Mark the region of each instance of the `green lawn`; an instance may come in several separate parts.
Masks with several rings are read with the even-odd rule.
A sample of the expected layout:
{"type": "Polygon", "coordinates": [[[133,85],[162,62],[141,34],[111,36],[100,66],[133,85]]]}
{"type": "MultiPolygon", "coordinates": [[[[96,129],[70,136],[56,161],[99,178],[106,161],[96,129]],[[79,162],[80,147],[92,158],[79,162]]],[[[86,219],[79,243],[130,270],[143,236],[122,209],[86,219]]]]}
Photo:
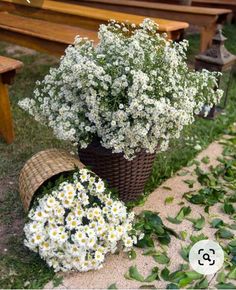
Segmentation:
{"type": "MultiPolygon", "coordinates": [[[[35,81],[42,78],[48,71],[50,66],[58,64],[56,59],[42,54],[36,54],[32,55],[20,55],[18,58],[23,61],[25,65],[22,71],[16,77],[15,84],[11,87],[10,94],[15,125],[16,139],[14,143],[8,146],[0,139],[0,216],[1,222],[0,231],[1,235],[0,240],[0,288],[40,288],[48,281],[54,277],[54,273],[36,256],[23,247],[22,243],[23,239],[22,231],[24,214],[17,189],[17,181],[19,172],[26,160],[35,153],[46,148],[53,147],[58,147],[65,148],[69,150],[76,150],[71,145],[57,140],[52,134],[51,130],[39,124],[17,106],[18,100],[31,96],[34,88],[35,81]]],[[[236,122],[236,76],[230,91],[230,97],[227,108],[223,114],[213,121],[198,118],[195,123],[184,131],[181,139],[172,142],[171,146],[168,152],[158,154],[151,176],[146,186],[145,193],[149,193],[180,168],[188,163],[199,152],[194,148],[197,143],[203,148],[223,134],[230,124],[236,122]]],[[[227,46],[232,52],[236,54],[236,26],[230,25],[225,28],[225,35],[229,38],[227,42],[227,46]]],[[[189,36],[190,44],[188,59],[192,62],[198,46],[199,40],[198,36],[189,36]]],[[[9,45],[0,43],[0,54],[14,57],[16,53],[9,53],[9,45]]],[[[59,281],[55,279],[55,284],[59,281]]]]}

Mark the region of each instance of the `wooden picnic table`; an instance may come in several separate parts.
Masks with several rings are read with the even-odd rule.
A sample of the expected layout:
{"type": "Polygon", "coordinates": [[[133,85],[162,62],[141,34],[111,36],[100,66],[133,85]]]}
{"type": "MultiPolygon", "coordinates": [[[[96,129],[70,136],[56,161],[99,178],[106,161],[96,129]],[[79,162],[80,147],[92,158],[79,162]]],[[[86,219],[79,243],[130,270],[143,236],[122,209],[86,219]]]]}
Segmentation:
{"type": "Polygon", "coordinates": [[[152,2],[124,0],[77,0],[71,2],[91,7],[94,7],[129,13],[151,17],[159,17],[179,21],[184,21],[196,26],[200,27],[201,31],[201,39],[200,50],[203,51],[209,47],[216,30],[217,24],[222,24],[226,21],[227,17],[232,11],[228,9],[221,9],[207,8],[187,6],[175,5],[152,2]]]}

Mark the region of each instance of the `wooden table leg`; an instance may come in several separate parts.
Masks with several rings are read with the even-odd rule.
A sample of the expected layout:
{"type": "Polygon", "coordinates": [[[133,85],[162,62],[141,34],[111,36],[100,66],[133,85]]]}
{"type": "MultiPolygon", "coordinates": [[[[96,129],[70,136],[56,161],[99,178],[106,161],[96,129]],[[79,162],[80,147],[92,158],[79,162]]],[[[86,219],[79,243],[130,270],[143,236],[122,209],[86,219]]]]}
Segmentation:
{"type": "Polygon", "coordinates": [[[8,94],[8,89],[7,85],[2,82],[2,78],[0,75],[0,133],[5,140],[8,144],[12,143],[14,139],[14,133],[12,117],[10,105],[9,95],[8,94]]]}
{"type": "Polygon", "coordinates": [[[212,38],[214,37],[216,30],[217,25],[216,23],[212,23],[210,26],[202,28],[201,33],[200,50],[200,52],[204,52],[205,50],[209,48],[212,42],[212,38]]]}

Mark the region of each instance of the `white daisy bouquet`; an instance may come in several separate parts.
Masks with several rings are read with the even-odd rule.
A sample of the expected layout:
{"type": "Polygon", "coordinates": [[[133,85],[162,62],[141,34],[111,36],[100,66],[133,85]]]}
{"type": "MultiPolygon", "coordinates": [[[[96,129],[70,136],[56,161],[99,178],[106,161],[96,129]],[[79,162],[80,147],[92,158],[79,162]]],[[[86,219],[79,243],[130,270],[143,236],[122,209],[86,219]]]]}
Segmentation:
{"type": "Polygon", "coordinates": [[[51,185],[43,189],[43,195],[36,198],[30,211],[28,216],[29,220],[24,228],[26,237],[25,241],[25,245],[31,250],[38,253],[55,271],[69,271],[73,270],[82,271],[86,271],[100,268],[105,260],[106,255],[114,252],[121,247],[128,252],[137,241],[132,225],[134,218],[134,212],[128,212],[126,206],[120,201],[113,197],[111,192],[107,190],[102,180],[89,170],[85,169],[81,169],[76,171],[69,177],[60,178],[53,187],[51,185]]]}
{"type": "Polygon", "coordinates": [[[57,137],[64,140],[70,140],[81,148],[86,148],[93,139],[97,137],[101,140],[101,145],[115,153],[123,153],[125,158],[132,159],[143,149],[148,153],[153,153],[158,149],[162,152],[168,148],[169,141],[173,138],[179,138],[184,127],[194,122],[195,114],[199,113],[204,105],[211,107],[219,101],[222,95],[222,91],[217,89],[217,74],[205,70],[198,72],[189,69],[186,62],[186,51],[189,43],[185,40],[180,43],[174,43],[158,33],[158,26],[151,19],[147,19],[139,26],[117,23],[113,20],[107,25],[101,25],[98,36],[100,41],[96,47],[90,40],[77,37],[73,46],[69,46],[58,68],[51,69],[49,73],[42,82],[38,82],[38,86],[34,93],[34,98],[21,101],[20,106],[34,116],[36,120],[43,122],[52,128],[57,137]]]}

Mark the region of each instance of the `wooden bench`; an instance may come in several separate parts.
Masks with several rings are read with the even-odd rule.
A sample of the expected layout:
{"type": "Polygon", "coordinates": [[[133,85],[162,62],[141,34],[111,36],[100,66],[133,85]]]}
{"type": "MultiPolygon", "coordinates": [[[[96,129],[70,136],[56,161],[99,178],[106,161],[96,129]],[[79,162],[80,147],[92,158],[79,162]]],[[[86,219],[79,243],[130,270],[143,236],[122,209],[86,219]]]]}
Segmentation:
{"type": "Polygon", "coordinates": [[[229,9],[233,11],[233,20],[236,21],[236,0],[192,0],[192,6],[208,7],[215,8],[224,8],[229,9]]]}
{"type": "Polygon", "coordinates": [[[56,56],[60,56],[64,54],[66,47],[74,42],[75,35],[79,35],[93,39],[97,42],[97,34],[96,32],[73,26],[52,23],[50,22],[36,19],[28,18],[8,13],[9,12],[0,12],[0,39],[5,41],[15,43],[19,45],[27,47],[40,51],[52,54],[56,56]]]}
{"type": "Polygon", "coordinates": [[[14,78],[17,70],[19,69],[24,65],[19,61],[8,58],[0,56],[0,134],[5,140],[8,144],[12,143],[14,139],[14,133],[10,103],[8,91],[8,85],[12,84],[14,78]]]}
{"type": "MultiPolygon", "coordinates": [[[[188,0],[144,0],[148,2],[160,3],[171,4],[190,5],[200,7],[217,8],[224,9],[228,9],[232,10],[233,14],[233,19],[235,22],[236,18],[236,0],[188,0]]],[[[232,21],[232,17],[230,18],[229,16],[229,21],[232,21]]],[[[139,1],[144,1],[142,0],[136,0],[139,1]]]]}
{"type": "MultiPolygon", "coordinates": [[[[80,5],[67,3],[56,1],[45,0],[42,6],[38,5],[37,1],[33,1],[29,6],[26,1],[20,0],[14,0],[14,5],[11,0],[0,0],[0,11],[7,11],[12,14],[19,16],[47,21],[62,24],[66,23],[68,25],[77,27],[97,32],[100,24],[105,23],[111,19],[114,19],[120,22],[128,21],[136,24],[137,25],[141,23],[145,17],[117,12],[112,12],[108,10],[85,7],[80,5]]],[[[182,37],[184,30],[189,27],[188,23],[163,19],[153,18],[159,25],[159,29],[161,33],[166,32],[169,39],[178,40],[182,37]]],[[[60,29],[58,27],[58,34],[60,33],[60,29]]]]}
{"type": "Polygon", "coordinates": [[[139,1],[121,0],[76,0],[77,3],[92,7],[104,8],[112,10],[119,11],[127,13],[131,13],[153,17],[159,17],[179,21],[185,21],[193,25],[200,27],[201,31],[201,39],[200,50],[203,51],[207,49],[210,45],[216,30],[217,24],[223,24],[227,20],[227,16],[231,13],[231,10],[225,9],[204,8],[198,7],[187,6],[166,4],[150,2],[139,1]]]}

